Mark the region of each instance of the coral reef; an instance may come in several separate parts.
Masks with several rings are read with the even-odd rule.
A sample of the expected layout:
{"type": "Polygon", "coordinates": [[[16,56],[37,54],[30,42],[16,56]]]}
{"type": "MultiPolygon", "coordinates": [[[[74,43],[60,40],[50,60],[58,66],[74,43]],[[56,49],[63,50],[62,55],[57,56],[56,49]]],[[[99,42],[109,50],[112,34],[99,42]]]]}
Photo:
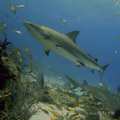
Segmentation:
{"type": "Polygon", "coordinates": [[[17,66],[15,61],[14,60],[14,59],[2,56],[0,60],[0,69],[1,67],[0,72],[0,89],[3,89],[5,86],[6,81],[10,79],[14,79],[19,76],[19,71],[17,70],[17,66]]]}

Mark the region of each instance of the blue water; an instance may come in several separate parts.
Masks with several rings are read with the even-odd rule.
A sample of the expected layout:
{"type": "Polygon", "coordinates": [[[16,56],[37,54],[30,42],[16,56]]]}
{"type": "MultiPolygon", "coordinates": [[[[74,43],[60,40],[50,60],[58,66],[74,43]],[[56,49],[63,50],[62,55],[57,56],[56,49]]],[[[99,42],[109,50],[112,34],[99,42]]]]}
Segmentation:
{"type": "MultiPolygon", "coordinates": [[[[109,63],[109,59],[111,56],[111,64],[106,70],[103,75],[102,81],[107,84],[110,89],[116,89],[116,87],[120,85],[120,39],[117,39],[120,34],[120,17],[112,12],[116,12],[120,13],[120,6],[116,7],[115,6],[118,0],[33,0],[26,1],[24,0],[12,0],[10,1],[12,6],[21,5],[25,5],[25,8],[17,8],[15,15],[6,4],[8,4],[9,0],[0,0],[0,22],[4,21],[8,25],[7,35],[8,41],[12,42],[14,47],[18,47],[22,50],[22,54],[27,57],[26,52],[21,45],[21,43],[29,47],[29,50],[33,57],[33,64],[35,64],[34,58],[37,57],[37,62],[43,66],[49,64],[51,70],[59,72],[64,76],[66,74],[71,77],[75,79],[81,84],[84,79],[86,79],[88,83],[92,85],[96,85],[100,82],[100,78],[99,71],[95,70],[92,74],[90,68],[86,67],[76,67],[75,63],[72,62],[56,54],[51,51],[48,57],[44,52],[43,45],[37,42],[27,31],[21,22],[26,21],[36,23],[53,29],[63,34],[77,30],[81,33],[77,36],[76,41],[77,45],[94,58],[97,56],[103,57],[103,61],[99,60],[98,59],[98,63],[102,66],[109,63]],[[22,32],[22,35],[12,32],[14,29],[22,32]],[[60,21],[62,19],[68,20],[66,23],[60,21]],[[115,58],[115,50],[119,51],[115,58]],[[7,18],[4,13],[5,13],[9,16],[7,18]],[[85,74],[85,78],[84,77],[80,74],[85,74]]],[[[5,37],[0,30],[1,36],[0,34],[0,39],[3,41],[5,37]]]]}

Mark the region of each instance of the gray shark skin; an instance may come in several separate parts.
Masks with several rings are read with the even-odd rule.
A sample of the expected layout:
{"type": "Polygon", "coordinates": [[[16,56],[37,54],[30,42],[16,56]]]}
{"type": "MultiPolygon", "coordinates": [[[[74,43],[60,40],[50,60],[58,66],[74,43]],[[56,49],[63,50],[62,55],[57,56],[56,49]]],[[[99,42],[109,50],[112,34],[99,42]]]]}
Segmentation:
{"type": "Polygon", "coordinates": [[[94,69],[99,70],[100,74],[100,77],[102,81],[102,75],[103,73],[110,63],[104,66],[101,66],[92,58],[78,46],[76,45],[75,40],[75,39],[79,33],[79,31],[75,31],[65,34],[60,33],[54,30],[47,27],[29,22],[23,22],[23,24],[27,30],[30,35],[32,36],[44,46],[45,53],[48,55],[50,50],[51,50],[63,57],[72,61],[78,66],[83,65],[81,66],[86,66],[90,68],[92,70],[94,69]]]}
{"type": "Polygon", "coordinates": [[[84,91],[88,91],[90,93],[92,90],[92,95],[94,96],[95,100],[101,101],[105,106],[106,104],[106,107],[113,111],[115,111],[119,106],[120,108],[120,101],[118,97],[113,93],[112,93],[108,90],[106,85],[104,83],[103,86],[99,88],[100,87],[93,86],[89,86],[87,82],[84,80],[84,83],[82,85],[78,83],[74,80],[66,75],[65,76],[70,82],[71,83],[73,84],[74,88],[81,87],[84,91]]]}
{"type": "Polygon", "coordinates": [[[39,83],[42,88],[43,88],[44,84],[44,79],[43,72],[41,72],[38,70],[36,70],[36,82],[39,83]]]}
{"type": "Polygon", "coordinates": [[[72,83],[73,87],[73,89],[76,89],[77,87],[81,87],[81,85],[71,78],[66,75],[64,76],[70,81],[68,82],[72,83]]]}
{"type": "Polygon", "coordinates": [[[65,76],[70,82],[71,83],[73,84],[74,88],[77,88],[77,86],[82,88],[84,91],[88,91],[90,93],[92,90],[92,95],[94,96],[95,100],[100,101],[105,105],[106,105],[106,107],[113,111],[115,111],[119,106],[120,108],[120,101],[118,97],[113,93],[112,93],[108,90],[106,85],[104,83],[103,86],[99,88],[100,87],[93,86],[89,86],[87,82],[87,81],[84,80],[84,83],[81,85],[71,78],[66,75],[65,76]]]}

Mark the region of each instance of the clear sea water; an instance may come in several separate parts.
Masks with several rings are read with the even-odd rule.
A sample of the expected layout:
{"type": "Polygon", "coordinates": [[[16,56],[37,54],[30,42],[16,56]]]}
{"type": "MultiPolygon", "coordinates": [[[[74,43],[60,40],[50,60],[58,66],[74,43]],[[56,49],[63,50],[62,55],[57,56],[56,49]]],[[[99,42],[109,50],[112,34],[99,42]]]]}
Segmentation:
{"type": "MultiPolygon", "coordinates": [[[[102,82],[106,83],[109,89],[116,89],[120,84],[120,39],[118,39],[120,32],[120,16],[113,13],[115,12],[120,13],[120,6],[114,7],[119,0],[28,0],[0,0],[0,22],[4,21],[8,25],[7,35],[8,41],[12,43],[14,47],[19,47],[21,50],[24,57],[27,57],[26,51],[24,49],[21,45],[21,43],[29,47],[29,50],[33,57],[32,61],[34,65],[37,69],[36,61],[40,66],[44,67],[46,64],[49,65],[48,71],[54,71],[50,74],[55,74],[55,76],[61,76],[65,82],[65,74],[75,79],[77,82],[82,83],[84,79],[91,85],[96,85],[100,82],[100,78],[99,71],[94,70],[94,75],[91,71],[89,67],[76,67],[75,63],[72,62],[58,55],[51,51],[48,57],[43,50],[43,45],[34,39],[27,31],[23,25],[23,21],[31,22],[45,26],[53,29],[61,33],[65,34],[72,31],[78,30],[81,33],[77,36],[76,41],[77,45],[94,58],[97,56],[103,57],[103,61],[99,60],[98,59],[98,63],[102,66],[109,63],[109,59],[111,56],[111,63],[105,71],[103,75],[102,82]],[[25,5],[25,8],[16,8],[16,14],[13,13],[7,5],[11,1],[11,5],[15,7],[17,5],[25,5]],[[14,29],[22,32],[21,35],[13,32],[14,29]],[[119,52],[115,58],[115,53],[116,49],[119,52]],[[67,20],[67,22],[62,22],[61,19],[67,20]],[[7,17],[5,16],[5,12],[9,16],[7,17]],[[85,78],[81,75],[81,74],[85,74],[85,78]]],[[[1,36],[0,34],[0,39],[4,41],[5,37],[0,30],[1,36]]]]}

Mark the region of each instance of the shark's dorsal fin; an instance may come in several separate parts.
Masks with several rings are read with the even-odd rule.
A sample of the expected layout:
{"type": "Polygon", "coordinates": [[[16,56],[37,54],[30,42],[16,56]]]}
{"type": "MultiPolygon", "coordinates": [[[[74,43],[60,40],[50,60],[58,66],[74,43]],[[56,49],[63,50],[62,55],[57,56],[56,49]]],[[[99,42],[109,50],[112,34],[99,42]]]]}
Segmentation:
{"type": "Polygon", "coordinates": [[[86,80],[84,80],[83,85],[88,86],[89,86],[86,80]]]}
{"type": "Polygon", "coordinates": [[[108,89],[105,83],[103,83],[103,86],[101,88],[105,90],[109,90],[108,89]]]}
{"type": "Polygon", "coordinates": [[[77,42],[75,40],[76,38],[79,33],[79,31],[73,31],[71,32],[70,32],[64,35],[67,35],[70,39],[71,37],[71,40],[75,43],[77,42]]]}

